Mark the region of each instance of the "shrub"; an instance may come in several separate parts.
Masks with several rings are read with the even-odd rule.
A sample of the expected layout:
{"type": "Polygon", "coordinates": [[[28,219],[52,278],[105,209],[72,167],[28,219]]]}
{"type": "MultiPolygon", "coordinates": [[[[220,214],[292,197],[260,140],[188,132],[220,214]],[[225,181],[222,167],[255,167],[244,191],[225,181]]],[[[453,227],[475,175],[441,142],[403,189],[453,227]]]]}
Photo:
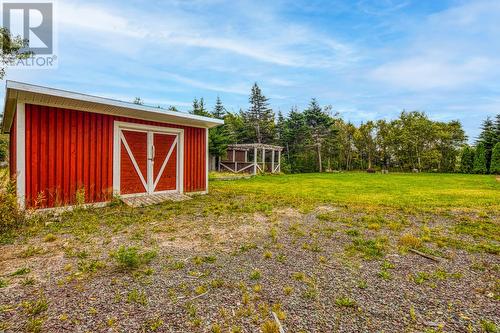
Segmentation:
{"type": "Polygon", "coordinates": [[[474,159],[474,165],[473,172],[479,174],[483,174],[488,173],[487,164],[487,160],[486,151],[485,147],[483,143],[479,143],[476,148],[474,159]]]}
{"type": "Polygon", "coordinates": [[[121,246],[118,251],[114,254],[116,260],[120,266],[128,268],[136,268],[140,265],[140,260],[137,248],[135,247],[129,247],[121,246]]]}
{"type": "Polygon", "coordinates": [[[467,145],[462,149],[460,159],[460,172],[465,173],[471,173],[473,172],[474,164],[474,149],[471,147],[467,145]]]}
{"type": "Polygon", "coordinates": [[[490,169],[490,173],[495,174],[500,174],[500,142],[499,142],[494,146],[491,159],[490,169]]]}
{"type": "Polygon", "coordinates": [[[8,153],[8,135],[2,134],[0,134],[0,162],[5,161],[7,157],[8,153]]]}
{"type": "Polygon", "coordinates": [[[4,191],[4,189],[0,189],[0,233],[7,232],[19,226],[24,222],[23,219],[24,217],[21,211],[19,210],[15,193],[15,186],[13,182],[7,182],[7,186],[4,191]]]}

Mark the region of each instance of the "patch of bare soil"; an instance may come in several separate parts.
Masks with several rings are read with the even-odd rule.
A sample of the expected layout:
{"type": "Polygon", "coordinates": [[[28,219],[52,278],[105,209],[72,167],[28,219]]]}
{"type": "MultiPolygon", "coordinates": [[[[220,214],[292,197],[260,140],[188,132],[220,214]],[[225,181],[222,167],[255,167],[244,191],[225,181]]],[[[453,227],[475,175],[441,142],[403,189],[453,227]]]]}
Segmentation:
{"type": "MultiPolygon", "coordinates": [[[[15,277],[2,270],[2,279],[8,286],[0,289],[0,332],[22,332],[38,328],[44,332],[215,332],[259,332],[265,322],[274,320],[271,312],[277,313],[286,332],[479,332],[500,322],[499,285],[500,260],[498,255],[482,252],[471,252],[446,245],[437,247],[428,239],[428,248],[435,249],[438,262],[401,249],[398,242],[403,233],[420,234],[429,219],[417,216],[400,220],[365,221],[361,213],[355,218],[346,209],[328,210],[328,218],[315,218],[321,209],[308,214],[301,214],[291,208],[274,212],[272,216],[257,214],[237,216],[226,215],[173,220],[149,225],[133,226],[116,236],[92,241],[104,248],[89,257],[43,254],[18,261],[19,266],[29,265],[31,272],[15,277]],[[129,270],[121,268],[107,253],[119,244],[157,249],[157,256],[148,264],[129,270]],[[94,260],[101,260],[105,265],[89,268],[94,260]],[[22,282],[31,276],[37,281],[32,284],[22,282]],[[27,259],[40,261],[46,264],[35,264],[27,259]]],[[[449,217],[435,217],[431,220],[444,228],[456,222],[449,217]]],[[[27,245],[17,244],[5,248],[15,253],[27,245]]]]}

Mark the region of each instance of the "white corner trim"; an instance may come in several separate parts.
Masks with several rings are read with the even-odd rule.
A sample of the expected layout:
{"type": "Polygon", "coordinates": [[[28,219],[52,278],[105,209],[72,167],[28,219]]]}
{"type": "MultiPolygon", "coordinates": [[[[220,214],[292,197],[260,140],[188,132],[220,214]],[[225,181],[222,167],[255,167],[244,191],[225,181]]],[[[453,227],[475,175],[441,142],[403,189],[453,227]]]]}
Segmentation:
{"type": "Polygon", "coordinates": [[[26,191],[25,193],[26,181],[26,162],[25,158],[26,154],[25,147],[25,103],[17,103],[16,130],[16,170],[17,198],[20,209],[25,209],[25,199],[26,191]]]}
{"type": "MultiPolygon", "coordinates": [[[[209,130],[210,129],[206,128],[206,168],[205,172],[206,176],[206,186],[205,193],[208,193],[209,187],[209,130]]],[[[233,153],[234,155],[234,150],[233,153]]]]}
{"type": "Polygon", "coordinates": [[[115,120],[113,128],[113,162],[113,195],[120,195],[120,179],[121,159],[120,161],[121,150],[120,129],[118,124],[115,120]]]}

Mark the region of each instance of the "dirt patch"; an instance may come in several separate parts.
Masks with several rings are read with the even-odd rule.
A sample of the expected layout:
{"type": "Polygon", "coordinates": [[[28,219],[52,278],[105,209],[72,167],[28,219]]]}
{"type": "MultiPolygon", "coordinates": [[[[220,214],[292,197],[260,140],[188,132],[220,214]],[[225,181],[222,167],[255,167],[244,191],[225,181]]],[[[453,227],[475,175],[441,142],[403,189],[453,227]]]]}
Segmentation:
{"type": "Polygon", "coordinates": [[[304,215],[301,213],[296,209],[289,207],[281,209],[276,209],[275,208],[274,213],[287,218],[299,218],[304,215]]]}
{"type": "Polygon", "coordinates": [[[326,213],[336,211],[338,210],[338,208],[328,205],[324,205],[316,207],[316,212],[321,213],[326,213]]]}

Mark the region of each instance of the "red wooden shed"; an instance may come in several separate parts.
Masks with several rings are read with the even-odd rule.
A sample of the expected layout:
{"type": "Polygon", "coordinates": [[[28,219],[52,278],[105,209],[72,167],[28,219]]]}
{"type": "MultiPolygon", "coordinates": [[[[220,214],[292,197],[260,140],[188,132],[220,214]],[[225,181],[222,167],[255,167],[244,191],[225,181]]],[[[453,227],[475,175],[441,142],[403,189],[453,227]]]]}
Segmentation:
{"type": "Polygon", "coordinates": [[[206,193],[208,189],[208,129],[222,124],[222,120],[172,111],[83,94],[12,81],[7,81],[4,111],[1,132],[10,134],[10,174],[15,176],[19,203],[21,207],[53,207],[73,204],[77,202],[95,203],[109,201],[113,194],[128,196],[175,192],[197,192],[206,193]]]}

